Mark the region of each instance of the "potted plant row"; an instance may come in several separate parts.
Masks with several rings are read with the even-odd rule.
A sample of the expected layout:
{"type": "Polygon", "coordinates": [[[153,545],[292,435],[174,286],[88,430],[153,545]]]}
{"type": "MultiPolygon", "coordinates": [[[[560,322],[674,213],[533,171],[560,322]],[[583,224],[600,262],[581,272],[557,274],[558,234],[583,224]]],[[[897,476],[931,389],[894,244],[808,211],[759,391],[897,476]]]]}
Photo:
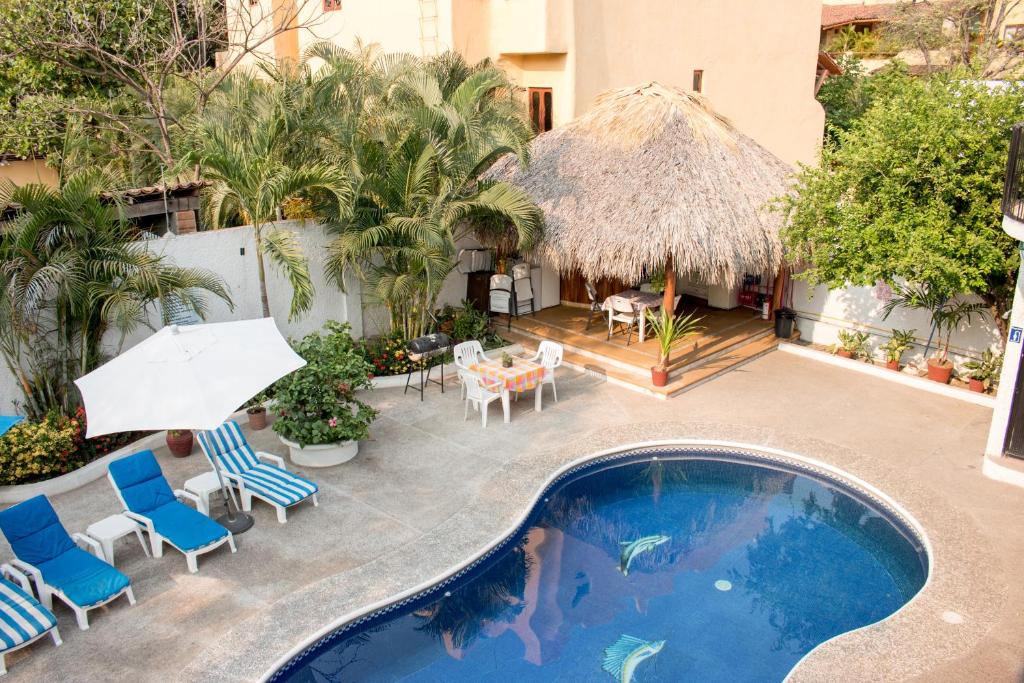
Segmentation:
{"type": "Polygon", "coordinates": [[[980,359],[968,361],[964,364],[964,368],[968,371],[969,389],[983,394],[998,376],[1002,366],[1002,355],[993,353],[990,349],[985,349],[980,359]]]}
{"type": "Polygon", "coordinates": [[[267,427],[267,410],[264,404],[267,400],[267,396],[265,392],[260,392],[251,398],[245,405],[245,409],[247,414],[249,427],[251,430],[258,431],[267,427]]]}
{"type": "Polygon", "coordinates": [[[686,315],[675,315],[672,311],[662,310],[657,314],[647,310],[647,321],[653,335],[657,340],[659,347],[659,360],[657,365],[651,368],[652,378],[652,384],[657,387],[667,386],[670,363],[670,355],[673,344],[696,334],[703,328],[697,324],[703,318],[696,318],[694,313],[686,315]]]}
{"type": "Polygon", "coordinates": [[[890,337],[888,341],[880,347],[884,354],[886,362],[886,367],[891,370],[898,371],[901,369],[901,363],[903,355],[914,344],[916,329],[906,330],[892,329],[890,333],[890,337]]]}
{"type": "Polygon", "coordinates": [[[325,325],[325,333],[312,333],[293,345],[295,352],[307,361],[306,365],[278,381],[273,387],[278,417],[272,426],[289,450],[292,461],[299,465],[317,467],[337,465],[352,459],[358,452],[358,442],[369,437],[369,427],[378,411],[354,397],[357,390],[370,388],[372,367],[365,359],[350,334],[348,325],[331,321],[325,325]]]}
{"type": "Polygon", "coordinates": [[[870,355],[867,344],[869,339],[869,334],[865,332],[846,330],[840,330],[838,333],[839,341],[834,350],[835,355],[845,358],[852,359],[868,358],[870,355]]]}

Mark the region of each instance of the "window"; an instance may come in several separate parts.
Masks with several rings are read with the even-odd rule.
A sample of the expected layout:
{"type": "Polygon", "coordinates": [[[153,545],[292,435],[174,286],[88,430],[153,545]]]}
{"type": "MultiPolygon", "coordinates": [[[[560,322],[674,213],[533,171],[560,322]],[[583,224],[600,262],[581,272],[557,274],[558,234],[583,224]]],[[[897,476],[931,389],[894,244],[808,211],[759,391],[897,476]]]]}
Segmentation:
{"type": "Polygon", "coordinates": [[[322,0],[323,10],[324,12],[342,10],[342,0],[322,0]]]}
{"type": "Polygon", "coordinates": [[[1011,43],[1016,43],[1024,41],[1024,24],[1014,24],[1010,25],[1006,25],[1004,31],[1004,41],[1011,43]]]}
{"type": "Polygon", "coordinates": [[[692,90],[695,92],[700,93],[702,92],[703,76],[703,70],[698,69],[693,71],[692,90]]]}
{"type": "Polygon", "coordinates": [[[552,129],[552,88],[528,88],[529,117],[534,127],[537,132],[545,132],[552,129]]]}

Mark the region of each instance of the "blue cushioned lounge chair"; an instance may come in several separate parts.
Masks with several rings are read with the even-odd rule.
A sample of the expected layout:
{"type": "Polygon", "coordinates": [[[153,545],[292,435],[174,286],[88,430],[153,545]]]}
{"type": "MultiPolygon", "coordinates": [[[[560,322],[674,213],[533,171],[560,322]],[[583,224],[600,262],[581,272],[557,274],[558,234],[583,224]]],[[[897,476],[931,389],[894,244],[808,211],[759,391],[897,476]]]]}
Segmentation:
{"type": "Polygon", "coordinates": [[[275,506],[279,523],[286,523],[286,509],[308,499],[312,500],[314,507],[318,505],[316,484],[286,470],[283,458],[264,452],[255,452],[247,442],[237,422],[232,420],[225,423],[215,430],[201,432],[198,437],[202,450],[215,469],[219,466],[225,479],[238,488],[243,510],[251,510],[251,499],[255,497],[275,506]],[[273,465],[260,461],[270,461],[273,465]]]}
{"type": "Polygon", "coordinates": [[[56,647],[62,644],[55,616],[33,597],[31,585],[27,576],[9,564],[1,564],[0,569],[0,676],[6,673],[5,655],[30,644],[50,633],[56,647]]]}
{"type": "Polygon", "coordinates": [[[177,500],[183,497],[198,505],[198,497],[186,491],[171,489],[152,451],[146,450],[113,462],[109,465],[108,476],[125,509],[124,514],[144,527],[150,538],[153,557],[162,557],[164,541],[185,554],[189,571],[193,573],[198,571],[197,556],[213,550],[227,541],[233,554],[237,550],[233,538],[228,530],[205,515],[177,500]]]}
{"type": "Polygon", "coordinates": [[[79,627],[84,630],[89,628],[87,611],[107,603],[125,593],[131,605],[136,604],[129,578],[104,560],[99,542],[82,534],[69,535],[61,523],[48,499],[42,494],[0,512],[0,527],[17,558],[10,563],[33,578],[41,604],[52,611],[52,596],[57,596],[74,610],[79,627]],[[90,554],[76,545],[76,541],[87,544],[95,554],[90,554]]]}

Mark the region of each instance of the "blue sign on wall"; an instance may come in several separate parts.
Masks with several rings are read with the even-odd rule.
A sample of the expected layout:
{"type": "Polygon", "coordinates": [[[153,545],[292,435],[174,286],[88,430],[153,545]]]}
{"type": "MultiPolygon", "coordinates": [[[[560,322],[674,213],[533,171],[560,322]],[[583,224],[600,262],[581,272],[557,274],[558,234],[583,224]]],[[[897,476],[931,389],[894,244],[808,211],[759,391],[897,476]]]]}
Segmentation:
{"type": "Polygon", "coordinates": [[[1009,336],[1009,342],[1014,343],[1020,343],[1022,338],[1022,328],[1015,326],[1010,329],[1009,336]]]}

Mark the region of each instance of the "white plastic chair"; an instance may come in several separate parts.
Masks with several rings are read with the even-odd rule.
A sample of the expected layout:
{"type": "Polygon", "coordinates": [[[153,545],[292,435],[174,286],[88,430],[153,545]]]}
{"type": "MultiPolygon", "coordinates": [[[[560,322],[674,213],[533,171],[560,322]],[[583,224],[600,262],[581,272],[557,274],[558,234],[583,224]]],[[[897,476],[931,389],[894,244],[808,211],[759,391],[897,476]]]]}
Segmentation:
{"type": "Polygon", "coordinates": [[[468,417],[468,412],[471,402],[481,414],[482,427],[486,428],[489,403],[501,399],[506,423],[509,417],[508,391],[497,381],[488,381],[473,373],[461,370],[459,372],[460,379],[466,391],[466,398],[464,414],[464,422],[468,417]]]}
{"type": "MultiPolygon", "coordinates": [[[[455,345],[453,351],[455,364],[457,371],[466,371],[472,373],[471,367],[473,364],[482,363],[487,360],[480,342],[475,340],[471,340],[455,345]]],[[[465,385],[461,384],[460,398],[465,398],[465,385]]]]}
{"type": "Polygon", "coordinates": [[[626,346],[629,345],[633,328],[639,325],[639,313],[638,309],[633,302],[621,298],[614,295],[611,299],[611,307],[608,311],[608,332],[607,339],[610,340],[613,333],[613,327],[615,322],[626,324],[626,346]]]}
{"type": "Polygon", "coordinates": [[[537,386],[536,390],[541,392],[543,384],[551,384],[555,401],[557,402],[557,391],[554,378],[554,370],[562,364],[564,352],[563,345],[550,341],[543,341],[539,344],[537,353],[532,357],[527,360],[534,362],[538,362],[544,369],[544,374],[541,383],[537,386]]]}

